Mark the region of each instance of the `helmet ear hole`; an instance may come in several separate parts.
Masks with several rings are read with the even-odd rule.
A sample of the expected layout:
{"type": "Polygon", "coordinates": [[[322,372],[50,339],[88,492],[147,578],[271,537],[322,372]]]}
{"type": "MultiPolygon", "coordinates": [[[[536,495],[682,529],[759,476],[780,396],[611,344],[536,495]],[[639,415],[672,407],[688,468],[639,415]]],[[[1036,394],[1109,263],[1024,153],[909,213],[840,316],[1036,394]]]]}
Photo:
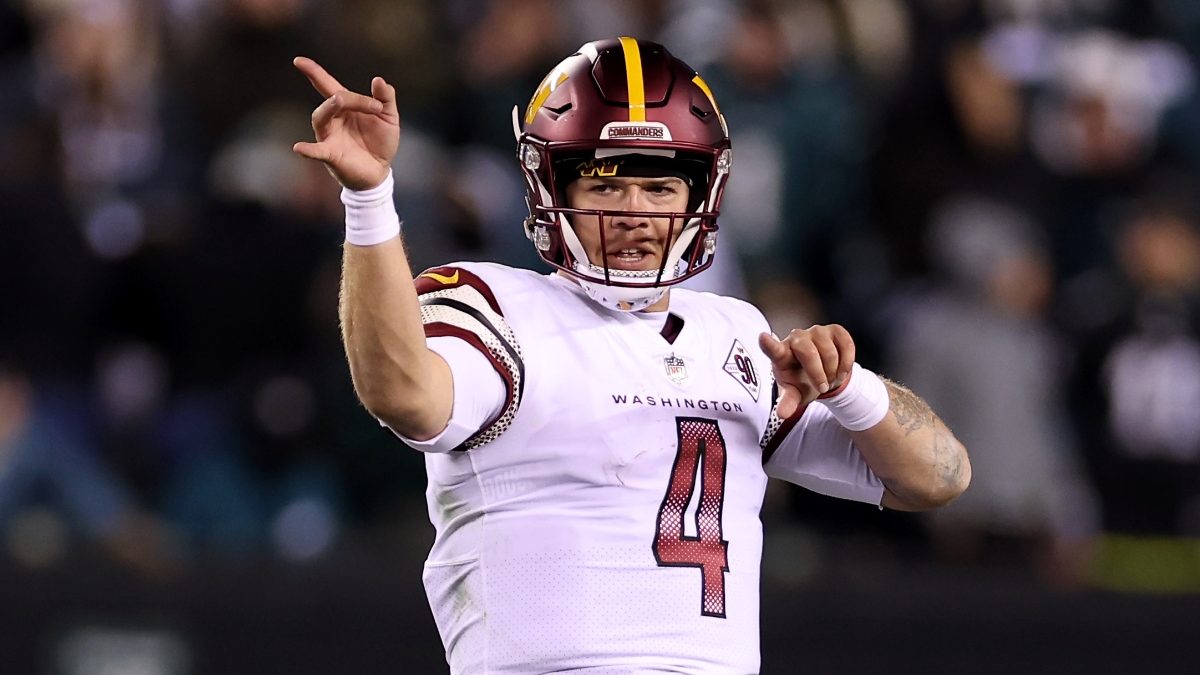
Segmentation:
{"type": "Polygon", "coordinates": [[[568,102],[557,108],[547,106],[543,106],[541,113],[551,120],[556,121],[562,116],[569,112],[573,108],[572,103],[568,102]]]}

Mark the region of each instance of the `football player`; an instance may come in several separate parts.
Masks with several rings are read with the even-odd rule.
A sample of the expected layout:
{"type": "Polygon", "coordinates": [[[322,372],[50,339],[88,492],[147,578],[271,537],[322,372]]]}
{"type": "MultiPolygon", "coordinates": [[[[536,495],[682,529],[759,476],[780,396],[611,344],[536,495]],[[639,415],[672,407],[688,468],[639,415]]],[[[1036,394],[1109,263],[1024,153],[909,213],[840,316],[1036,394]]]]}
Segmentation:
{"type": "Polygon", "coordinates": [[[817,325],[775,337],[758,309],[740,300],[673,287],[709,267],[718,246],[718,207],[733,164],[727,127],[713,94],[701,76],[658,44],[623,37],[587,43],[551,70],[524,108],[514,111],[517,158],[525,178],[529,215],[522,226],[541,258],[554,269],[549,274],[486,263],[455,263],[411,274],[392,197],[392,163],[401,136],[395,89],[377,76],[368,95],[351,92],[309,58],[294,61],[325,99],[311,116],[317,142],[296,143],[295,152],[324,163],[343,187],[346,223],[340,316],[352,380],[366,410],[427,458],[429,514],[437,533],[422,576],[452,673],[619,672],[751,673],[759,669],[759,571],[762,537],[759,513],[768,476],[830,495],[908,511],[944,505],[964,490],[971,474],[965,449],[920,398],[857,364],[852,336],[838,325],[817,325]]]}

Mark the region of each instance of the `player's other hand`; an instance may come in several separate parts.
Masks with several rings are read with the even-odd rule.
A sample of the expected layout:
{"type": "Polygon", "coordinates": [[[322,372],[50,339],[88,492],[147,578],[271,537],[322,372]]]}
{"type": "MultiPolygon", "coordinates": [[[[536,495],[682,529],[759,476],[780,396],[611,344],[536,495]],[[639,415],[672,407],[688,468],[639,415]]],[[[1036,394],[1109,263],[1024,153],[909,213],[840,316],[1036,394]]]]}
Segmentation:
{"type": "Polygon", "coordinates": [[[395,89],[380,77],[372,78],[370,96],[349,91],[316,62],[306,57],[296,57],[293,63],[308,79],[312,85],[325,99],[313,112],[311,121],[317,142],[297,142],[292,149],[300,155],[323,162],[340,184],[352,190],[363,190],[377,186],[385,180],[399,145],[400,128],[395,89]]]}
{"type": "Polygon", "coordinates": [[[793,329],[783,340],[767,332],[759,335],[759,347],[772,362],[774,376],[780,391],[777,413],[781,418],[790,417],[796,410],[841,385],[849,376],[856,357],[854,342],[847,330],[838,324],[815,325],[807,329],[793,329]]]}

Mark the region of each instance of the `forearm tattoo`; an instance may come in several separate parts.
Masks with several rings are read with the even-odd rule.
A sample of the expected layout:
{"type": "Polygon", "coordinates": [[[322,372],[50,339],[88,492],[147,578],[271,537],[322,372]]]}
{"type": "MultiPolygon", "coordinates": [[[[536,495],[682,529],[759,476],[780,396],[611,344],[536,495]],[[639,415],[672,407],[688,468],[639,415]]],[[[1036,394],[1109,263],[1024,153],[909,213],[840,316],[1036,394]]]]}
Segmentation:
{"type": "Polygon", "coordinates": [[[895,382],[882,378],[890,395],[891,412],[907,436],[927,427],[932,434],[930,447],[935,477],[945,485],[957,485],[961,479],[964,469],[964,455],[960,450],[960,444],[956,441],[948,428],[936,415],[928,404],[910,390],[895,382]]]}
{"type": "Polygon", "coordinates": [[[890,398],[890,408],[898,423],[904,430],[906,436],[924,427],[936,425],[937,419],[931,408],[925,402],[904,386],[882,377],[888,390],[890,398]]]}

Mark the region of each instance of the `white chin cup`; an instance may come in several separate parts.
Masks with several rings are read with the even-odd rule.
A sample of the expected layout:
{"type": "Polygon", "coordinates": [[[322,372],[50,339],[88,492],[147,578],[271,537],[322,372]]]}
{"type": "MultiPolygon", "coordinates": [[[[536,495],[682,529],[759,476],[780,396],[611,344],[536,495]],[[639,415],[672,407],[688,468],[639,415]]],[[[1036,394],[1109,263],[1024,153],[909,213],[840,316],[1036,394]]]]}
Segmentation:
{"type": "MultiPolygon", "coordinates": [[[[603,280],[604,270],[599,266],[577,262],[574,267],[579,274],[579,282],[589,297],[603,306],[620,311],[640,311],[654,304],[666,294],[667,288],[662,286],[628,287],[607,285],[601,281],[588,280],[598,276],[603,280]]],[[[657,270],[643,272],[619,270],[609,270],[610,278],[634,280],[658,277],[657,270]]],[[[675,275],[664,272],[664,280],[671,280],[675,275]]]]}

